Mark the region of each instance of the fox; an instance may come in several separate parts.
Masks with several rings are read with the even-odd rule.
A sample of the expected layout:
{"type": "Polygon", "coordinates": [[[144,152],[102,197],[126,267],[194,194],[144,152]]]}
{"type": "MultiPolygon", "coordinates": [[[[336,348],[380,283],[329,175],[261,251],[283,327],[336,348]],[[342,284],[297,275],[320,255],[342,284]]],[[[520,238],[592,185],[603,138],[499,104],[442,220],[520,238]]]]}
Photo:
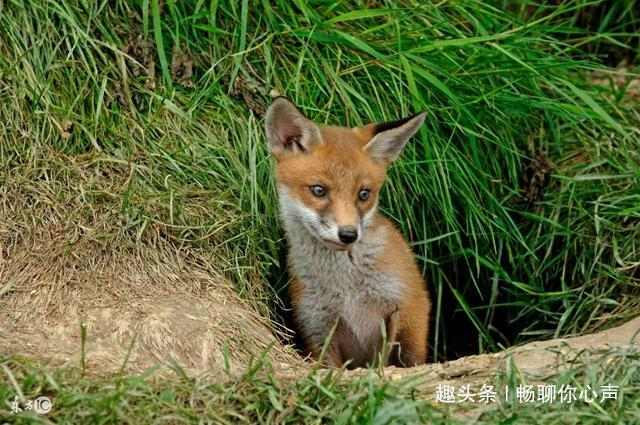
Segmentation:
{"type": "Polygon", "coordinates": [[[412,252],[400,232],[392,222],[377,211],[379,192],[386,178],[388,168],[399,156],[403,148],[424,122],[426,111],[394,122],[372,123],[355,128],[318,125],[306,116],[285,96],[274,98],[265,115],[267,149],[274,162],[279,214],[288,244],[288,263],[291,280],[288,288],[294,325],[304,343],[304,349],[311,358],[325,362],[327,366],[354,368],[372,366],[382,360],[386,366],[410,367],[426,363],[431,302],[426,286],[412,252]]]}

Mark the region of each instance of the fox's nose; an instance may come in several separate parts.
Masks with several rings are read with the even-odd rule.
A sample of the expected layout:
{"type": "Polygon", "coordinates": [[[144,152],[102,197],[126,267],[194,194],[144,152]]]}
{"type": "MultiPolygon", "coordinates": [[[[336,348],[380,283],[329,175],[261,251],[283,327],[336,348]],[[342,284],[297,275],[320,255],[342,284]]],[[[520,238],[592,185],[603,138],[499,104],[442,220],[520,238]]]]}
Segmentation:
{"type": "Polygon", "coordinates": [[[358,237],[358,232],[356,228],[354,227],[349,226],[347,227],[343,227],[339,229],[338,234],[340,241],[346,244],[348,244],[352,243],[356,241],[358,237]]]}

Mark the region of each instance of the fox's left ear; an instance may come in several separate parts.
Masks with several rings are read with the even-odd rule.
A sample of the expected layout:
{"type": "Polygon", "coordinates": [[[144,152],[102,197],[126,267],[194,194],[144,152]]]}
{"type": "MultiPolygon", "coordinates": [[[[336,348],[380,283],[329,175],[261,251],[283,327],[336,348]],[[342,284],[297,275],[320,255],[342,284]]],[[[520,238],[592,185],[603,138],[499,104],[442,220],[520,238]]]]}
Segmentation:
{"type": "Polygon", "coordinates": [[[424,121],[427,113],[426,111],[410,117],[396,121],[376,124],[371,124],[371,130],[373,137],[363,148],[372,158],[392,162],[397,158],[408,141],[418,130],[424,121]]]}

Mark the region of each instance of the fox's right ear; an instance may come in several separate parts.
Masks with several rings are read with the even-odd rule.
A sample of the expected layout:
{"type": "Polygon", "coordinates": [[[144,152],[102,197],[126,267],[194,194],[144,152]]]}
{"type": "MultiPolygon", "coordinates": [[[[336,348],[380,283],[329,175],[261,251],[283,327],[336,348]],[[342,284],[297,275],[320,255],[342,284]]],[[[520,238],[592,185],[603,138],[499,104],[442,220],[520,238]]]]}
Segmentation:
{"type": "Polygon", "coordinates": [[[323,143],[319,128],[315,123],[307,118],[298,110],[294,104],[284,97],[278,97],[272,103],[266,112],[265,125],[269,152],[277,159],[284,156],[309,152],[323,143]]]}

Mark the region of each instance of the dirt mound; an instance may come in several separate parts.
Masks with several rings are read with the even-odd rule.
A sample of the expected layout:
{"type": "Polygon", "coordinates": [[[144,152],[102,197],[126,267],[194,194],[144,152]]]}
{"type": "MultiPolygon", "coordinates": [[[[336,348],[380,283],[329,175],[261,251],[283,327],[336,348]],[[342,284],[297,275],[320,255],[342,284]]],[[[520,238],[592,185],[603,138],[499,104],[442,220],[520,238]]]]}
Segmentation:
{"type": "Polygon", "coordinates": [[[54,365],[68,361],[79,366],[83,343],[87,372],[103,373],[121,370],[126,359],[125,370],[141,371],[157,363],[176,363],[192,374],[217,374],[226,371],[242,371],[252,358],[266,352],[271,361],[293,364],[300,361],[295,353],[278,343],[271,324],[240,297],[227,279],[216,271],[216,255],[193,247],[184,248],[150,228],[148,232],[154,240],[131,241],[128,237],[104,237],[106,229],[117,227],[117,213],[97,211],[87,214],[86,207],[78,198],[60,202],[60,195],[52,184],[33,183],[31,187],[13,181],[0,189],[0,353],[51,359],[54,365]]]}

